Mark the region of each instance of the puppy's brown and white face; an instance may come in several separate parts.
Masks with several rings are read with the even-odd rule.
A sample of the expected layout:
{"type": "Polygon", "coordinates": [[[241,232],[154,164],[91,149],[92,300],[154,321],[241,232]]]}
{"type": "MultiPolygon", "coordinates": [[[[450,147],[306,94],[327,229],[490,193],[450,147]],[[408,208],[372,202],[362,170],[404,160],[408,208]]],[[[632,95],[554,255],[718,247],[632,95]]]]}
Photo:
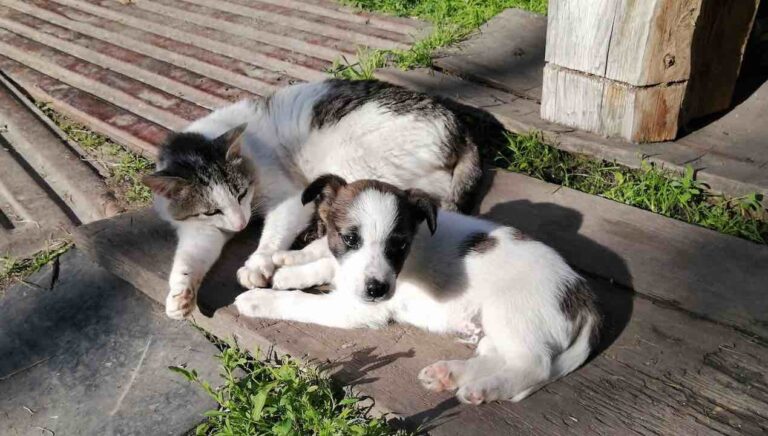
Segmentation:
{"type": "Polygon", "coordinates": [[[384,301],[390,298],[395,290],[395,282],[409,253],[412,241],[420,224],[426,220],[431,232],[435,231],[437,209],[436,202],[425,193],[418,190],[403,191],[392,185],[373,180],[362,180],[348,184],[338,176],[326,175],[315,180],[304,192],[302,200],[305,204],[316,199],[318,206],[318,214],[324,225],[330,250],[340,263],[336,278],[336,291],[351,293],[368,302],[384,301]]]}

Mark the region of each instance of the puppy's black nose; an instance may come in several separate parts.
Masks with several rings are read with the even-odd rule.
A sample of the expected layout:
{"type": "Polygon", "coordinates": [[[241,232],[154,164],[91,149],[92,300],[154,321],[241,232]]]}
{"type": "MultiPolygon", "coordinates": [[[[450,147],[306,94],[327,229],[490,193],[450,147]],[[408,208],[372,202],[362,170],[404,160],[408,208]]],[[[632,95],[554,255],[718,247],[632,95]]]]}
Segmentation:
{"type": "Polygon", "coordinates": [[[388,292],[389,288],[388,283],[382,282],[374,279],[370,279],[366,281],[366,291],[368,296],[372,299],[379,298],[383,296],[388,292]]]}

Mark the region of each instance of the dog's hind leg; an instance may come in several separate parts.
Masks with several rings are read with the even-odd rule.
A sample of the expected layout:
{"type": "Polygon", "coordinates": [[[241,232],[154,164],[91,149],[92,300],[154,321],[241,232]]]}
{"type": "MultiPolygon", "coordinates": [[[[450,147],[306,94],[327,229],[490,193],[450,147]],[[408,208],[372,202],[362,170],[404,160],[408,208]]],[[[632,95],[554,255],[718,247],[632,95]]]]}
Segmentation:
{"type": "Polygon", "coordinates": [[[466,360],[460,360],[438,361],[422,369],[417,378],[426,389],[439,392],[449,390],[454,390],[488,374],[492,374],[504,367],[506,363],[503,358],[488,348],[488,341],[481,341],[478,350],[479,356],[466,360]]]}
{"type": "Polygon", "coordinates": [[[511,359],[501,359],[505,364],[490,371],[486,368],[480,368],[472,373],[466,372],[464,376],[466,383],[462,383],[457,393],[457,397],[462,403],[473,404],[502,400],[520,401],[545,384],[549,380],[551,363],[550,358],[544,355],[536,355],[532,353],[520,353],[511,359]]]}

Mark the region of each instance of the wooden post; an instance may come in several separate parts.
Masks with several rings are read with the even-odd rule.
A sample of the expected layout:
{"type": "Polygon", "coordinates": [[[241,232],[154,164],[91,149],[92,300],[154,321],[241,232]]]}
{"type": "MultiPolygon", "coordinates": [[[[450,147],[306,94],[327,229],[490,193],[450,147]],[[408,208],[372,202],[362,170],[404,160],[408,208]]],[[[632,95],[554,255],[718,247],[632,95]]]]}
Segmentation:
{"type": "Polygon", "coordinates": [[[618,136],[637,142],[654,142],[674,139],[680,129],[691,119],[727,109],[730,104],[744,49],[760,0],[550,0],[541,113],[544,119],[609,136],[618,136]]]}

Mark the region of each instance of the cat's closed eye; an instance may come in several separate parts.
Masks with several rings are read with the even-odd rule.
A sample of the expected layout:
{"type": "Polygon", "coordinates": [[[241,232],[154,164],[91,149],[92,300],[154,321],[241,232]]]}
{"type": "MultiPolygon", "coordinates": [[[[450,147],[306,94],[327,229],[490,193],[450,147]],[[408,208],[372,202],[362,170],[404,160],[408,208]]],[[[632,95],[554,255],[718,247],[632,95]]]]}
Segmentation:
{"type": "Polygon", "coordinates": [[[239,194],[237,198],[238,202],[242,202],[242,201],[245,197],[248,191],[249,190],[245,189],[239,194]]]}
{"type": "Polygon", "coordinates": [[[222,214],[222,211],[219,209],[215,209],[213,210],[202,213],[205,215],[208,216],[213,216],[217,215],[222,214]]]}

